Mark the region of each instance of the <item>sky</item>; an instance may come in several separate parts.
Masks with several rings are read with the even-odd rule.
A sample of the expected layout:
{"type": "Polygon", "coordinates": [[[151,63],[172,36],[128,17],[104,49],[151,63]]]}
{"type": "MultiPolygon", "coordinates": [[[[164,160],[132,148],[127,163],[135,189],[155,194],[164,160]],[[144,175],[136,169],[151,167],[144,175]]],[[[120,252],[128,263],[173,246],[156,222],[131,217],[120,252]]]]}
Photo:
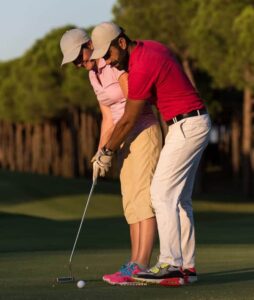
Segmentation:
{"type": "Polygon", "coordinates": [[[33,45],[36,40],[45,36],[50,30],[70,24],[82,27],[88,27],[104,21],[110,21],[112,18],[112,8],[116,1],[117,0],[1,0],[0,19],[0,61],[4,61],[22,56],[23,53],[33,45]]]}

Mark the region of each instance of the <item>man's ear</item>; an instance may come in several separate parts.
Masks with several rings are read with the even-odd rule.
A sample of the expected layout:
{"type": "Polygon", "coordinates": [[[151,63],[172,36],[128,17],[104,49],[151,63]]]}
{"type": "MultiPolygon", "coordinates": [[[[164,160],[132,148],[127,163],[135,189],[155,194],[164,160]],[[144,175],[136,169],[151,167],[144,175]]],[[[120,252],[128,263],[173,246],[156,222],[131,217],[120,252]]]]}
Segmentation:
{"type": "Polygon", "coordinates": [[[127,47],[127,44],[125,38],[122,37],[121,36],[118,40],[119,47],[123,49],[124,51],[127,47]]]}
{"type": "Polygon", "coordinates": [[[92,50],[94,49],[93,45],[91,40],[89,40],[87,44],[88,44],[88,48],[92,50]]]}

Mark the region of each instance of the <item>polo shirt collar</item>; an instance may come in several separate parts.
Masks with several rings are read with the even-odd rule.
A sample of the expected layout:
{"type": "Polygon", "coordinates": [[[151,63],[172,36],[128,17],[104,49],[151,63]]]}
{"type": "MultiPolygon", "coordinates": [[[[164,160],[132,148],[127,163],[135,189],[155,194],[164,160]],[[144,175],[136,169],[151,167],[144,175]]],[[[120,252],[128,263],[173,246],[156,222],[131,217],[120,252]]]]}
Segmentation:
{"type": "Polygon", "coordinates": [[[98,64],[97,69],[98,67],[98,73],[101,73],[103,68],[107,67],[106,66],[106,61],[102,58],[100,58],[98,64]]]}

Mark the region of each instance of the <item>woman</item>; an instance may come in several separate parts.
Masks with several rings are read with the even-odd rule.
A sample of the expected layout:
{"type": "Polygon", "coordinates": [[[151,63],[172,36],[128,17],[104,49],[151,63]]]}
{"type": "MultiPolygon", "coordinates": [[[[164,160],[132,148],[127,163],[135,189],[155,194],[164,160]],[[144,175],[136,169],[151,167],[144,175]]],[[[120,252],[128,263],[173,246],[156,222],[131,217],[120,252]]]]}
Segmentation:
{"type": "MultiPolygon", "coordinates": [[[[103,280],[111,284],[115,284],[126,285],[133,281],[131,276],[147,268],[150,261],[156,228],[156,222],[151,205],[150,192],[150,186],[153,174],[158,160],[161,144],[161,135],[159,126],[150,106],[151,105],[147,105],[136,125],[123,144],[119,153],[121,190],[122,194],[124,215],[130,227],[131,249],[131,257],[129,261],[121,267],[119,271],[113,274],[104,275],[103,280]]],[[[89,71],[89,78],[98,100],[102,116],[101,131],[98,151],[107,142],[117,122],[123,114],[128,92],[128,74],[124,71],[120,71],[115,68],[111,68],[103,58],[96,61],[90,61],[90,57],[92,52],[92,44],[90,39],[85,31],[81,29],[73,29],[66,32],[61,39],[60,46],[64,56],[62,64],[72,62],[78,67],[83,67],[89,71]]]]}

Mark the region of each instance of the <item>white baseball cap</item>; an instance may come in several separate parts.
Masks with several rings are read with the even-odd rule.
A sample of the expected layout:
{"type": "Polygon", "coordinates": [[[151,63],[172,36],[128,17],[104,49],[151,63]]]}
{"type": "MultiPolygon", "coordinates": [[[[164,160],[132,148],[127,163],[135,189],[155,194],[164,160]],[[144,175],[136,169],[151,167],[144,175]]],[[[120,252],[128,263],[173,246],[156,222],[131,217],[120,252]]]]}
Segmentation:
{"type": "Polygon", "coordinates": [[[90,39],[88,35],[83,29],[79,28],[75,28],[67,31],[64,33],[60,41],[60,47],[63,55],[63,59],[61,65],[74,61],[78,56],[80,52],[81,48],[81,46],[89,41],[90,41],[90,39]]]}
{"type": "Polygon", "coordinates": [[[91,39],[93,44],[94,49],[90,59],[95,59],[102,58],[107,52],[110,46],[111,41],[115,39],[121,32],[121,31],[120,27],[115,24],[111,22],[103,22],[96,26],[93,30],[91,35],[91,39]]]}

